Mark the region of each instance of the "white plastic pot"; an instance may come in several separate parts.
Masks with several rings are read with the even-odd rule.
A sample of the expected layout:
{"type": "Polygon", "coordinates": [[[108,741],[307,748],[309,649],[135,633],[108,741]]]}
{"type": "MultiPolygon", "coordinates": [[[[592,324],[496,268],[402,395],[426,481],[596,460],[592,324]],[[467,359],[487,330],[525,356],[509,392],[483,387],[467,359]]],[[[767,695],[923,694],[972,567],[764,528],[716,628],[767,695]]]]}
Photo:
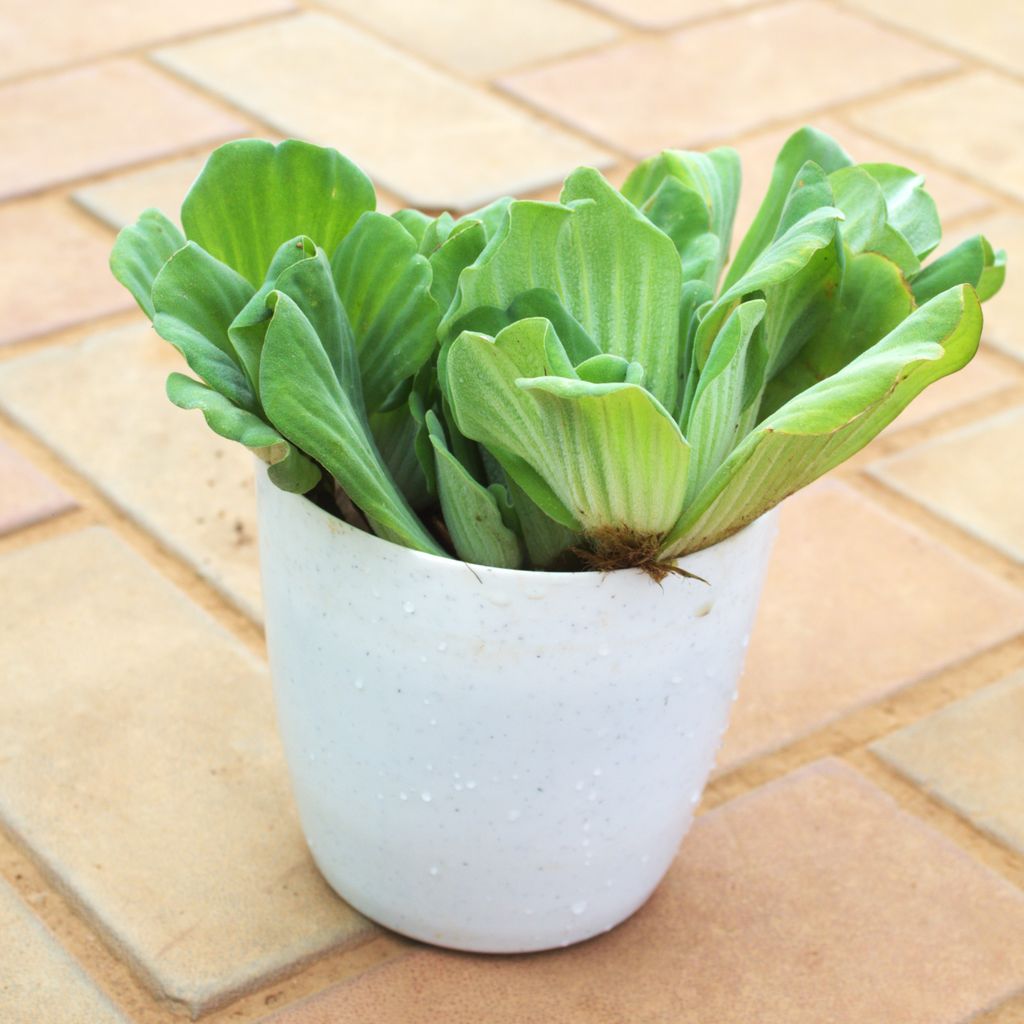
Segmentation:
{"type": "Polygon", "coordinates": [[[575,943],[612,928],[641,906],[664,876],[692,819],[727,722],[775,531],[774,516],[764,517],[723,543],[687,557],[681,564],[710,583],[670,576],[660,587],[640,572],[546,573],[493,569],[415,552],[347,526],[309,501],[276,489],[259,471],[259,530],[267,634],[280,726],[303,828],[314,858],[332,888],[366,916],[400,933],[434,944],[478,952],[525,952],[575,943]]]}

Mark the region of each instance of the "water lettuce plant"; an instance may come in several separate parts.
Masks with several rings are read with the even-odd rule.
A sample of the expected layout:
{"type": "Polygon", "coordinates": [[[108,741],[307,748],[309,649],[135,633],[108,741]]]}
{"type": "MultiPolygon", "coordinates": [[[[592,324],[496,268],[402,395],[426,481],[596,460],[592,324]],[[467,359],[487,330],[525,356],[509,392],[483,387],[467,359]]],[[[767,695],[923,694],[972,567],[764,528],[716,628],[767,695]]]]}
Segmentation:
{"type": "Polygon", "coordinates": [[[251,449],[268,464],[270,479],[395,543],[480,564],[532,569],[641,567],[658,578],[677,557],[720,541],[864,447],[925,387],[970,361],[983,327],[980,304],[1002,286],[1006,257],[977,235],[927,263],[941,238],[939,217],[920,175],[891,163],[856,164],[834,140],[810,127],[791,136],[778,155],[767,194],[730,264],[730,239],[741,183],[736,151],[666,151],[638,165],[619,190],[585,166],[568,176],[558,202],[502,199],[465,216],[377,212],[371,181],[341,153],[302,142],[236,141],[215,151],[183,202],[180,229],[154,209],[119,234],[111,259],[112,270],[193,372],[168,377],[167,395],[178,407],[201,410],[212,430],[251,449]]]}

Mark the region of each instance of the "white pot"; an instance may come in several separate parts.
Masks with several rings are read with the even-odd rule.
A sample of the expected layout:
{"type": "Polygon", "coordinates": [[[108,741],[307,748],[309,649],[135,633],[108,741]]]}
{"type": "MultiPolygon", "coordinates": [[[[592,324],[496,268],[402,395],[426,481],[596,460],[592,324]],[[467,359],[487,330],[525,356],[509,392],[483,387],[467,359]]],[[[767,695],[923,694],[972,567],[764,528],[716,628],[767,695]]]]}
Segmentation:
{"type": "Polygon", "coordinates": [[[540,573],[475,566],[406,549],[350,527],[303,498],[279,491],[259,471],[259,532],[267,634],[280,726],[303,828],[315,861],[332,887],[366,916],[400,933],[434,944],[478,952],[524,952],[575,943],[612,928],[642,905],[665,874],[690,824],[727,722],[775,531],[774,516],[764,517],[723,543],[685,558],[681,564],[710,583],[670,576],[660,587],[640,572],[540,573]]]}

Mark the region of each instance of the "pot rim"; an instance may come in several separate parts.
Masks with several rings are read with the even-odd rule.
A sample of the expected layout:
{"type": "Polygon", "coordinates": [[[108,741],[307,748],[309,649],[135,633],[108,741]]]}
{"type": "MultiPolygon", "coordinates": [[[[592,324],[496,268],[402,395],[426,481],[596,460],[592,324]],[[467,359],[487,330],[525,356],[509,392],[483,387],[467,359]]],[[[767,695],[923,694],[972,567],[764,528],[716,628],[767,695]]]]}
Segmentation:
{"type": "MultiPolygon", "coordinates": [[[[496,578],[524,582],[531,580],[547,582],[581,580],[590,582],[596,578],[624,578],[624,574],[639,574],[640,569],[626,568],[606,571],[594,570],[567,572],[527,569],[511,569],[473,563],[454,557],[443,557],[401,545],[355,526],[323,509],[304,494],[283,491],[270,481],[264,464],[259,462],[257,472],[262,473],[264,485],[279,491],[283,497],[301,501],[329,530],[353,537],[363,543],[383,546],[393,553],[393,557],[404,557],[432,571],[445,572],[458,572],[467,568],[479,578],[481,574],[496,578]]],[[[714,550],[732,541],[766,518],[776,516],[776,508],[772,508],[734,533],[715,544],[673,559],[671,564],[680,565],[686,560],[714,550]]]]}

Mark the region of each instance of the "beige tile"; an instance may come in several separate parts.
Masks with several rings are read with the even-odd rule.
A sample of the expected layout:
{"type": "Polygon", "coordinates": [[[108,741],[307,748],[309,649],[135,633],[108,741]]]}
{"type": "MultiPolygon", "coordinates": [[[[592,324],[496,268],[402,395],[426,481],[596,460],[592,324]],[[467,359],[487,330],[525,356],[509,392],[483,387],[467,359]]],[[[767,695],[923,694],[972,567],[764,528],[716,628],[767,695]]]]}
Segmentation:
{"type": "Polygon", "coordinates": [[[901,0],[897,4],[887,0],[847,0],[849,5],[915,34],[932,39],[939,43],[1000,65],[1012,72],[1024,72],[1024,25],[1019,0],[989,0],[983,5],[966,4],[958,0],[901,0]]]}
{"type": "Polygon", "coordinates": [[[160,541],[183,558],[252,617],[259,617],[260,610],[252,456],[241,446],[213,435],[199,413],[175,409],[163,394],[167,373],[185,368],[176,352],[142,323],[101,334],[69,347],[40,353],[0,365],[0,406],[45,442],[160,541]]]}
{"type": "MultiPolygon", "coordinates": [[[[856,162],[889,162],[909,167],[925,176],[928,190],[935,200],[944,223],[979,214],[992,207],[993,199],[987,194],[914,154],[870,137],[833,117],[811,117],[808,123],[834,137],[856,162]]],[[[735,236],[738,242],[754,217],[768,188],[776,156],[789,135],[801,126],[801,122],[794,122],[784,128],[772,129],[749,137],[736,144],[743,166],[743,186],[737,220],[735,236]]]]}
{"type": "Polygon", "coordinates": [[[354,0],[324,0],[327,6],[402,47],[464,75],[482,77],[611,42],[620,33],[612,23],[561,0],[516,0],[515,4],[500,0],[447,0],[442,4],[411,4],[404,0],[378,0],[371,4],[354,0]]]}
{"type": "Polygon", "coordinates": [[[1018,562],[1024,562],[1024,410],[1019,408],[943,436],[874,464],[870,471],[883,482],[1000,550],[1018,562]]]}
{"type": "Polygon", "coordinates": [[[442,74],[328,15],[308,14],[269,26],[243,29],[160,51],[158,57],[166,66],[237,103],[283,133],[338,147],[386,188],[422,208],[467,208],[505,193],[525,192],[550,184],[581,163],[604,164],[609,158],[598,148],[529,117],[508,102],[442,74]],[[302,53],[301,85],[294,72],[295,53],[302,53]]]}
{"type": "Polygon", "coordinates": [[[964,369],[948,376],[928,388],[901,413],[888,430],[893,431],[918,425],[964,404],[978,400],[1020,383],[1022,379],[1019,375],[1007,374],[1000,361],[980,351],[964,369]]]}
{"type": "Polygon", "coordinates": [[[692,19],[710,16],[748,6],[757,0],[584,0],[592,6],[642,29],[655,29],[671,27],[692,19]]]}
{"type": "Polygon", "coordinates": [[[960,1024],[1020,987],[1024,977],[1024,895],[905,812],[850,769],[826,760],[762,788],[699,819],[666,880],[636,916],[611,933],[569,950],[526,957],[473,957],[429,951],[382,968],[272,1018],[273,1024],[520,1024],[669,1024],[960,1024]]]}
{"type": "Polygon", "coordinates": [[[147,45],[254,18],[292,9],[292,0],[105,0],[89,0],[87,15],[78,0],[47,0],[42,4],[6,2],[0,8],[0,77],[10,77],[147,45]]]}
{"type": "Polygon", "coordinates": [[[780,530],[737,703],[719,762],[725,769],[798,738],[848,712],[1012,636],[1024,626],[1024,595],[994,578],[842,484],[825,481],[789,499],[783,507],[780,530]]]}
{"type": "Polygon", "coordinates": [[[156,989],[198,1011],[330,947],[368,934],[368,924],[333,895],[312,864],[294,814],[274,724],[268,674],[262,664],[113,535],[96,527],[15,552],[0,559],[5,629],[0,632],[0,693],[5,711],[0,722],[0,818],[156,989]]]}
{"type": "Polygon", "coordinates": [[[134,59],[117,59],[90,66],[0,87],[0,199],[36,191],[64,182],[105,172],[110,169],[170,154],[180,149],[246,132],[246,122],[134,59]]]}
{"type": "Polygon", "coordinates": [[[1008,77],[988,71],[975,71],[856,108],[849,116],[853,123],[898,145],[922,154],[994,188],[1024,199],[1024,147],[1019,143],[1024,127],[1024,86],[1008,77]]]}
{"type": "Polygon", "coordinates": [[[0,326],[0,345],[49,333],[81,322],[133,308],[134,302],[110,275],[108,260],[113,238],[62,199],[40,199],[0,205],[0,306],[5,310],[0,326]]]}
{"type": "Polygon", "coordinates": [[[179,213],[184,197],[205,163],[205,156],[188,156],[112,177],[76,190],[72,197],[82,208],[115,229],[134,222],[145,209],[154,207],[180,225],[179,213]]]}
{"type": "Polygon", "coordinates": [[[63,1024],[127,1024],[126,1019],[94,985],[6,883],[0,880],[0,946],[4,951],[0,964],[0,1013],[5,1024],[40,1024],[45,1020],[63,1024]]]}
{"type": "Polygon", "coordinates": [[[1024,673],[1018,673],[899,731],[872,745],[873,751],[923,788],[1002,842],[1024,854],[1024,673]]]}
{"type": "Polygon", "coordinates": [[[630,42],[501,79],[508,91],[639,158],[666,147],[701,147],[780,120],[796,118],[831,105],[883,90],[956,65],[949,57],[814,0],[801,0],[739,14],[659,38],[630,42]]]}
{"type": "Polygon", "coordinates": [[[75,507],[75,502],[64,491],[26,459],[4,443],[0,441],[0,535],[11,532],[25,526],[54,516],[75,507]]]}

